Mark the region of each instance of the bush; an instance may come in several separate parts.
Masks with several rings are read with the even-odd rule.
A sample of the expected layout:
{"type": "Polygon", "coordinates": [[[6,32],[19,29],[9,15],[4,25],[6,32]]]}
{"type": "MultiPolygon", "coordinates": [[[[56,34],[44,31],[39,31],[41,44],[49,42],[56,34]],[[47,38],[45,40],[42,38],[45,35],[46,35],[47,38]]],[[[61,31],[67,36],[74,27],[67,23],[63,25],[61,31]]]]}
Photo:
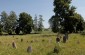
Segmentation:
{"type": "Polygon", "coordinates": [[[81,32],[81,35],[85,35],[85,30],[81,32]]]}

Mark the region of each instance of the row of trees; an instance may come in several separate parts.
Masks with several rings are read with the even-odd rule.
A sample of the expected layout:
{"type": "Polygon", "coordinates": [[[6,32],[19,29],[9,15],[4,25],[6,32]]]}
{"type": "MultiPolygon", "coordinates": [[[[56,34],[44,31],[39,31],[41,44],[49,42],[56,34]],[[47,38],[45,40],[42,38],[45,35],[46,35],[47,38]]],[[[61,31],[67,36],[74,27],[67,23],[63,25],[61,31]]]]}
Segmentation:
{"type": "MultiPolygon", "coordinates": [[[[13,11],[11,11],[9,15],[4,11],[3,11],[0,16],[1,16],[0,23],[0,34],[2,34],[2,32],[8,33],[9,34],[13,34],[14,33],[19,34],[20,32],[20,30],[23,34],[27,34],[31,33],[31,32],[34,28],[34,32],[36,30],[35,25],[36,27],[35,21],[36,23],[35,19],[34,22],[31,15],[24,12],[23,12],[19,14],[19,19],[17,16],[15,12],[13,11]]],[[[39,29],[38,31],[42,31],[43,23],[42,22],[43,18],[42,20],[42,16],[41,14],[39,19],[41,19],[37,22],[39,22],[38,30],[39,29]]]]}
{"type": "Polygon", "coordinates": [[[71,1],[73,0],[54,0],[54,4],[53,2],[54,7],[54,11],[55,15],[52,16],[49,20],[49,22],[53,32],[60,32],[58,31],[63,32],[71,32],[69,33],[81,31],[85,28],[82,26],[85,26],[85,24],[84,20],[82,16],[76,12],[76,8],[75,7],[71,5],[71,1]]]}
{"type": "Polygon", "coordinates": [[[33,28],[36,34],[37,33],[38,33],[42,31],[44,26],[43,25],[43,21],[44,21],[41,14],[40,16],[39,14],[39,18],[38,20],[37,15],[35,15],[34,21],[33,25],[34,23],[34,28],[33,28]]]}

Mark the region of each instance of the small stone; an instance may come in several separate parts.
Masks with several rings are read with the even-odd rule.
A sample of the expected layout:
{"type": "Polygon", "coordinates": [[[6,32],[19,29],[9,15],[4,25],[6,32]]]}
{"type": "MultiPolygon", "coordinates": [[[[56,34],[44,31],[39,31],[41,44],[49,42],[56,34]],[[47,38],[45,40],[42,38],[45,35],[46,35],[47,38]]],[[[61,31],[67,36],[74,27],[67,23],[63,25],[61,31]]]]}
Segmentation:
{"type": "Polygon", "coordinates": [[[66,36],[63,36],[63,43],[66,43],[66,38],[67,40],[66,36]]]}
{"type": "Polygon", "coordinates": [[[28,46],[27,51],[27,52],[31,53],[32,51],[32,46],[28,46]]]}
{"type": "Polygon", "coordinates": [[[13,48],[17,48],[16,43],[14,42],[12,42],[12,46],[13,48]]]}
{"type": "Polygon", "coordinates": [[[23,42],[23,39],[21,39],[21,42],[23,42]]]}
{"type": "Polygon", "coordinates": [[[57,47],[54,48],[54,53],[59,53],[59,49],[58,51],[57,47]]]}
{"type": "Polygon", "coordinates": [[[60,42],[60,38],[58,36],[56,39],[56,42],[60,42]]]}

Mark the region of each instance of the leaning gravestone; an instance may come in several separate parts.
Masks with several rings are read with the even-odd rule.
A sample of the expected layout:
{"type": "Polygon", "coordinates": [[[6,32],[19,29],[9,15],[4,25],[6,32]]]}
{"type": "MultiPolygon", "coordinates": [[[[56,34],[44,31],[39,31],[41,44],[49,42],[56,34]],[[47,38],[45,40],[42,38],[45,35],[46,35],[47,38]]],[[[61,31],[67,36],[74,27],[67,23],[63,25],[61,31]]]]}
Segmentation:
{"type": "Polygon", "coordinates": [[[68,41],[68,33],[65,33],[66,38],[68,41]]]}
{"type": "Polygon", "coordinates": [[[66,36],[63,36],[63,43],[66,43],[66,36]]]}
{"type": "Polygon", "coordinates": [[[59,53],[59,48],[57,47],[55,47],[53,52],[55,53],[59,53]]]}
{"type": "Polygon", "coordinates": [[[21,42],[23,42],[23,39],[21,39],[21,42]]]}
{"type": "Polygon", "coordinates": [[[12,42],[12,46],[13,48],[17,48],[16,43],[14,42],[12,42]]]}
{"type": "Polygon", "coordinates": [[[28,46],[27,51],[27,52],[31,53],[32,51],[32,46],[28,46]]]}
{"type": "Polygon", "coordinates": [[[60,38],[58,36],[56,39],[57,44],[58,43],[60,42],[60,38]]]}

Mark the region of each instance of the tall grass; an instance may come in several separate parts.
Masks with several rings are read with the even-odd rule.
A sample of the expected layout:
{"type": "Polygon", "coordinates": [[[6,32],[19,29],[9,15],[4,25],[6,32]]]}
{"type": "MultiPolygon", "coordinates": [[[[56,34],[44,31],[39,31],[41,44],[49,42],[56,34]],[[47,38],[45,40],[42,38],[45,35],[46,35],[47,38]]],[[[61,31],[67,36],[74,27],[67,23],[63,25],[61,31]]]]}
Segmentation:
{"type": "Polygon", "coordinates": [[[60,44],[56,43],[55,38],[56,38],[56,34],[48,34],[50,33],[46,34],[45,33],[43,34],[35,34],[21,35],[15,35],[13,38],[13,35],[4,36],[0,36],[0,55],[81,55],[85,55],[85,37],[82,36],[84,35],[76,34],[69,34],[69,38],[66,43],[63,43],[61,38],[61,42],[59,43],[60,44]],[[61,50],[60,49],[58,54],[57,53],[53,53],[54,47],[59,45],[59,47],[61,50]],[[32,46],[32,52],[31,53],[27,52],[27,50],[28,46],[32,46]],[[16,49],[12,47],[12,43],[14,40],[17,46],[17,49],[16,49]],[[23,42],[21,42],[21,39],[23,39],[23,42]],[[78,42],[80,43],[77,43],[78,42]]]}

